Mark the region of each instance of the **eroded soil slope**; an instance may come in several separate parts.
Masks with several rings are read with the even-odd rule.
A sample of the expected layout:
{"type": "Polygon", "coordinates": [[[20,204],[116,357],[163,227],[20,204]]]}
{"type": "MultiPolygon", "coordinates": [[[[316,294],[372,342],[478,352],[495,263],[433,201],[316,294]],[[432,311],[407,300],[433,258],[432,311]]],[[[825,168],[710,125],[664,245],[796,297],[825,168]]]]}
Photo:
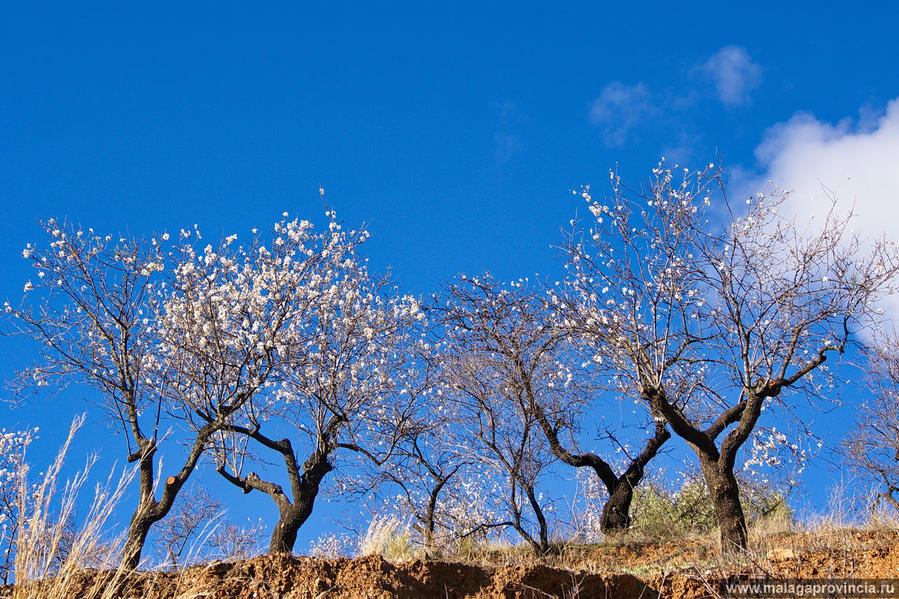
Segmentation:
{"type": "MultiPolygon", "coordinates": [[[[722,579],[735,576],[763,576],[817,578],[838,577],[899,578],[899,532],[836,531],[829,533],[776,535],[756,541],[750,552],[738,558],[723,559],[711,541],[702,540],[636,545],[607,545],[569,549],[552,559],[514,565],[475,565],[417,560],[393,564],[377,556],[355,559],[319,559],[306,557],[262,556],[244,562],[208,564],[176,572],[140,573],[121,582],[115,592],[105,597],[132,597],[136,599],[326,599],[447,598],[596,598],[715,597],[722,579]]],[[[67,591],[64,597],[104,597],[96,588],[97,573],[86,572],[67,591]]],[[[39,588],[18,589],[21,599],[29,599],[46,596],[39,588]]],[[[12,589],[7,587],[0,594],[9,597],[12,589]]]]}

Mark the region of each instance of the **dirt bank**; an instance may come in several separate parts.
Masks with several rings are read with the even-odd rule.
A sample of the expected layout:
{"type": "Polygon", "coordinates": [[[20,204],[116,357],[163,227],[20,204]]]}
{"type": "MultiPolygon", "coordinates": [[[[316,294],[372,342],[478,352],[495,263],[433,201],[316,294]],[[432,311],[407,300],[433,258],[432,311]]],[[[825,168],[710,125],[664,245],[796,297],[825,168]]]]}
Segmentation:
{"type": "MultiPolygon", "coordinates": [[[[208,564],[174,572],[136,573],[120,583],[114,594],[103,593],[97,580],[110,573],[84,572],[66,584],[64,591],[49,593],[46,586],[18,590],[17,599],[111,598],[160,599],[396,599],[589,598],[648,599],[658,597],[679,597],[690,599],[718,596],[722,579],[734,576],[899,578],[899,532],[838,531],[826,534],[788,534],[772,536],[757,544],[751,552],[736,559],[722,560],[712,542],[700,540],[637,545],[608,545],[574,548],[549,560],[511,565],[473,565],[430,560],[415,560],[393,564],[377,556],[354,559],[324,559],[284,556],[262,556],[241,562],[208,564]]],[[[11,587],[4,588],[0,596],[11,597],[11,587]]]]}

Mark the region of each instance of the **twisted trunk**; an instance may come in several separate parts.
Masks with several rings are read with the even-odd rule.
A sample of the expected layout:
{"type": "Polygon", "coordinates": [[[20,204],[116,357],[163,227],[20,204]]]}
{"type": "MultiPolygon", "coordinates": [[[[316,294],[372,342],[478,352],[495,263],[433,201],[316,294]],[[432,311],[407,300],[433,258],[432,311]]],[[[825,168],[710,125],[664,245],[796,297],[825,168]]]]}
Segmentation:
{"type": "Polygon", "coordinates": [[[274,528],[271,536],[269,550],[269,554],[284,553],[292,553],[296,542],[298,531],[311,515],[321,482],[327,473],[334,469],[324,456],[314,455],[304,466],[304,471],[298,487],[294,489],[293,502],[288,501],[282,492],[280,501],[276,498],[279,509],[279,519],[274,528]]]}
{"type": "MultiPolygon", "coordinates": [[[[227,480],[247,493],[257,490],[269,495],[279,508],[279,518],[272,531],[269,548],[269,554],[292,553],[299,530],[311,515],[323,478],[334,468],[328,460],[329,451],[337,445],[333,439],[321,445],[304,463],[301,472],[289,439],[274,440],[261,434],[258,429],[249,429],[234,425],[227,425],[228,429],[251,437],[263,445],[280,453],[284,459],[285,469],[290,481],[291,498],[288,497],[279,485],[262,479],[252,471],[246,477],[228,472],[223,464],[217,468],[218,473],[227,480]]],[[[331,428],[339,426],[339,422],[331,428]]]]}
{"type": "Polygon", "coordinates": [[[671,436],[664,422],[655,422],[655,435],[647,440],[641,452],[631,462],[626,470],[620,477],[616,475],[609,464],[594,453],[573,453],[563,446],[559,438],[558,429],[552,426],[542,407],[531,393],[531,409],[546,437],[553,455],[568,465],[579,468],[586,467],[593,469],[596,475],[606,488],[608,497],[602,508],[600,527],[601,533],[608,534],[623,531],[630,527],[630,511],[634,490],[642,479],[647,464],[653,459],[664,444],[671,436]]]}
{"type": "Polygon", "coordinates": [[[648,439],[641,453],[632,460],[624,474],[614,480],[614,484],[605,483],[609,496],[603,506],[600,522],[600,529],[603,534],[612,534],[626,530],[631,526],[630,510],[635,489],[644,476],[646,465],[653,459],[664,444],[671,436],[664,423],[656,423],[654,436],[648,439]]]}
{"type": "Polygon", "coordinates": [[[729,553],[746,551],[748,544],[747,526],[739,495],[739,486],[734,473],[736,454],[749,437],[758,420],[764,399],[779,394],[781,382],[763,384],[760,390],[746,388],[743,392],[744,399],[721,413],[707,429],[699,429],[683,413],[679,408],[668,402],[664,390],[648,388],[643,391],[644,399],[671,424],[673,430],[688,443],[697,455],[704,478],[712,499],[720,534],[722,551],[729,553]],[[737,425],[724,438],[719,452],[716,440],[732,423],[737,425]]]}
{"type": "Polygon", "coordinates": [[[720,529],[720,537],[722,550],[727,553],[744,551],[747,547],[748,541],[748,532],[745,517],[740,500],[738,483],[731,468],[723,467],[718,460],[712,460],[700,454],[700,465],[709,491],[712,499],[717,521],[720,529]]]}
{"type": "Polygon", "coordinates": [[[311,514],[313,500],[299,505],[287,504],[279,506],[279,519],[274,528],[270,539],[269,554],[284,553],[292,553],[299,530],[311,514]]]}
{"type": "Polygon", "coordinates": [[[138,506],[132,516],[127,533],[121,564],[122,568],[133,570],[138,568],[148,533],[153,525],[168,515],[179,492],[195,469],[196,465],[212,435],[217,429],[217,424],[210,423],[198,430],[188,455],[180,471],[174,475],[167,477],[161,498],[157,501],[154,495],[155,470],[153,461],[157,448],[153,440],[140,436],[141,450],[129,456],[129,461],[139,461],[139,478],[140,496],[138,506]]]}

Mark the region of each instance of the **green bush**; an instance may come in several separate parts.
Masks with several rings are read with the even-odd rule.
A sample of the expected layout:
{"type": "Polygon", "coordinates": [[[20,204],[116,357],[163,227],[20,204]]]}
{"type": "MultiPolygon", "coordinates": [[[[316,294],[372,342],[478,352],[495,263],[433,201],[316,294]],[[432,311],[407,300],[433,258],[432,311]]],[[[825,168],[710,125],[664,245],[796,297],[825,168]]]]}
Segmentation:
{"type": "MultiPolygon", "coordinates": [[[[713,503],[703,478],[696,474],[685,476],[680,485],[667,485],[657,480],[647,479],[635,491],[631,510],[632,522],[630,534],[648,539],[661,540],[708,534],[717,527],[713,503]]],[[[793,516],[783,493],[772,488],[745,480],[740,480],[741,500],[749,524],[770,520],[791,521],[793,516]]]]}

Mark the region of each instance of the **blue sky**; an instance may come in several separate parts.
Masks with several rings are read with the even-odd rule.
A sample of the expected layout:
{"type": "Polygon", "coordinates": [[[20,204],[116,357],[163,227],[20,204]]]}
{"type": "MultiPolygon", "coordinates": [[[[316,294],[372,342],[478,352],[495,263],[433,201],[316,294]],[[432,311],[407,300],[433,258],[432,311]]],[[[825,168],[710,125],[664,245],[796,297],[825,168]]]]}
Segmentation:
{"type": "MultiPolygon", "coordinates": [[[[550,245],[580,205],[569,191],[586,183],[601,191],[617,162],[624,177],[641,178],[661,156],[688,164],[703,164],[718,154],[731,169],[740,192],[771,176],[803,192],[819,180],[847,193],[874,220],[866,225],[871,233],[899,209],[899,200],[890,187],[899,169],[899,105],[891,112],[888,103],[899,96],[898,4],[870,1],[852,8],[836,2],[756,3],[739,9],[720,3],[608,3],[395,3],[372,5],[321,2],[312,4],[183,4],[125,5],[7,4],[0,20],[0,149],[0,297],[18,301],[27,274],[20,250],[40,238],[36,220],[57,215],[101,231],[140,234],[197,225],[208,235],[239,233],[273,222],[284,210],[306,217],[320,213],[319,184],[342,218],[352,224],[368,223],[373,235],[367,251],[376,269],[391,267],[396,279],[413,294],[428,294],[456,273],[490,271],[502,279],[559,271],[550,245]],[[853,166],[838,177],[832,164],[853,166]],[[858,187],[839,187],[847,176],[858,187]]],[[[86,392],[70,388],[54,399],[15,410],[0,407],[0,426],[39,425],[46,429],[37,452],[58,442],[57,430],[84,408],[86,392]]],[[[0,338],[0,374],[7,380],[28,353],[27,345],[0,338]]],[[[327,524],[312,523],[296,547],[301,551],[327,524]]],[[[102,439],[103,424],[94,418],[91,439],[102,439]]],[[[828,474],[819,472],[809,483],[821,489],[828,474]]],[[[814,211],[816,203],[797,201],[796,211],[814,211]]],[[[821,426],[841,430],[834,419],[821,426]]]]}

